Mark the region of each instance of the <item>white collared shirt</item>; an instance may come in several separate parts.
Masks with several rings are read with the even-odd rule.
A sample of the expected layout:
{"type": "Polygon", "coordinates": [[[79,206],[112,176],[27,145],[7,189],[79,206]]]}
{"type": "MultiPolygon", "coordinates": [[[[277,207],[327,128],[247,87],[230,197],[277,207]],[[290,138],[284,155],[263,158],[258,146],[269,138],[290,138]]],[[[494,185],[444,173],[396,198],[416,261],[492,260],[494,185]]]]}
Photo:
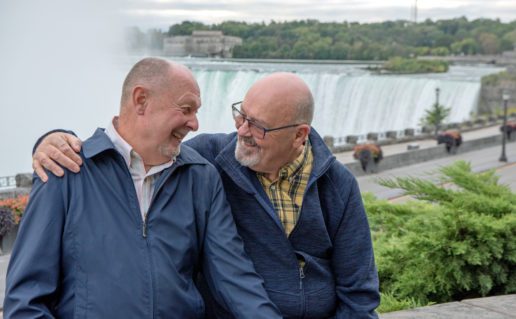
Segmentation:
{"type": "Polygon", "coordinates": [[[155,183],[163,170],[171,166],[174,162],[176,158],[172,158],[169,162],[159,165],[151,167],[146,173],[144,163],[140,155],[135,152],[130,144],[127,143],[118,133],[115,127],[118,117],[115,116],[107,127],[105,132],[114,145],[116,150],[122,155],[129,169],[134,185],[139,203],[142,219],[145,220],[153,196],[155,183]]]}

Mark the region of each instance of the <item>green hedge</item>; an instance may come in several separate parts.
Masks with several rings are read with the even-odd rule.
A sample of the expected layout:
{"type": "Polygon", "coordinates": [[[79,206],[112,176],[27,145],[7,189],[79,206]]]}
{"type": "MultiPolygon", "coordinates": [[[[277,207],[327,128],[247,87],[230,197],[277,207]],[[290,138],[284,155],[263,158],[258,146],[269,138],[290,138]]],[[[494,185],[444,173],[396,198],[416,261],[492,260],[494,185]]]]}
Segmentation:
{"type": "Polygon", "coordinates": [[[440,170],[439,185],[431,181],[414,178],[400,178],[380,181],[382,185],[393,188],[400,188],[415,199],[401,204],[394,204],[384,200],[379,200],[370,195],[363,196],[370,220],[382,292],[385,297],[379,311],[389,311],[437,302],[446,302],[468,298],[516,292],[516,196],[506,185],[499,185],[495,172],[473,173],[470,164],[461,161],[440,170]]]}

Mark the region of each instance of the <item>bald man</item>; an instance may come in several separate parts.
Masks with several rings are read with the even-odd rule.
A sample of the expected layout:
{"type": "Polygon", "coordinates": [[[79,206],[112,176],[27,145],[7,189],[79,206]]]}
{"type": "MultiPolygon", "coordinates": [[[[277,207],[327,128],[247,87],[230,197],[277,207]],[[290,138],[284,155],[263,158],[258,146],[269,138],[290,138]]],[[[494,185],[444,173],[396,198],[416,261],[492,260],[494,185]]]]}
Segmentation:
{"type": "MultiPolygon", "coordinates": [[[[251,258],[257,271],[264,280],[269,296],[286,318],[377,318],[375,310],[379,303],[378,277],[375,265],[369,227],[357,182],[347,169],[335,159],[311,125],[314,109],[313,97],[307,85],[296,75],[289,73],[274,73],[259,80],[250,88],[243,101],[231,105],[237,132],[230,134],[202,134],[186,142],[217,167],[236,222],[237,228],[244,241],[246,251],[251,258]]],[[[79,171],[79,164],[68,143],[79,145],[80,141],[69,135],[55,133],[45,138],[34,154],[34,168],[45,179],[41,164],[60,176],[64,172],[53,160],[75,171],[79,171]]],[[[214,299],[213,310],[217,318],[233,318],[226,307],[214,299]]]]}
{"type": "Polygon", "coordinates": [[[277,309],[270,301],[260,278],[245,253],[224,194],[220,177],[216,169],[189,146],[180,148],[181,142],[188,133],[198,129],[197,111],[201,105],[199,88],[191,72],[184,66],[153,58],[147,58],[137,63],[128,74],[124,83],[119,116],[114,117],[105,130],[99,129],[83,144],[81,155],[82,166],[80,174],[69,174],[61,179],[53,177],[46,184],[36,178],[8,268],[3,318],[205,318],[204,303],[194,282],[201,270],[217,302],[228,308],[236,318],[282,318],[277,309]]]}

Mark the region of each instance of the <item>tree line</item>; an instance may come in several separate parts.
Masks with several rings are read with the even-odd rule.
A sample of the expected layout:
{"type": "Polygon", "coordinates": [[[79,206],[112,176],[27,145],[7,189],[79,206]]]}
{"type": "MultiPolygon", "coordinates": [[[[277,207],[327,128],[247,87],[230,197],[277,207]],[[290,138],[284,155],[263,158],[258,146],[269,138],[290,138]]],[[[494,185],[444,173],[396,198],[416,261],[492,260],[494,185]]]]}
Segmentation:
{"type": "Polygon", "coordinates": [[[233,57],[238,58],[290,59],[378,60],[386,60],[392,56],[410,57],[426,55],[440,56],[451,55],[497,54],[512,49],[516,43],[516,20],[505,24],[497,19],[478,19],[470,21],[464,17],[452,19],[435,21],[429,20],[417,23],[402,20],[373,23],[343,22],[320,22],[316,20],[306,20],[282,22],[256,23],[229,21],[210,25],[198,22],[186,21],[170,26],[167,32],[155,29],[143,33],[137,28],[132,28],[129,33],[130,49],[146,46],[148,48],[158,50],[162,48],[162,39],[167,36],[191,35],[193,30],[221,30],[225,35],[241,37],[244,44],[234,48],[233,57]]]}

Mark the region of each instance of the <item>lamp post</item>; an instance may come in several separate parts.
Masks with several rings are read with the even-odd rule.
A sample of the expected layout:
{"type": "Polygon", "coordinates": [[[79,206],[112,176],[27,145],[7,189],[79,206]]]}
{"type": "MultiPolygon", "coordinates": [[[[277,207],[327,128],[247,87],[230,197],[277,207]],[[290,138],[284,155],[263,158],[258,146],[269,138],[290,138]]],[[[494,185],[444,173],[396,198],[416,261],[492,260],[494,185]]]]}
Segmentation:
{"type": "Polygon", "coordinates": [[[507,127],[507,106],[509,98],[509,95],[505,90],[502,95],[504,112],[503,120],[503,124],[502,129],[503,127],[502,134],[502,152],[499,161],[506,162],[507,162],[506,151],[506,147],[507,127]]]}

